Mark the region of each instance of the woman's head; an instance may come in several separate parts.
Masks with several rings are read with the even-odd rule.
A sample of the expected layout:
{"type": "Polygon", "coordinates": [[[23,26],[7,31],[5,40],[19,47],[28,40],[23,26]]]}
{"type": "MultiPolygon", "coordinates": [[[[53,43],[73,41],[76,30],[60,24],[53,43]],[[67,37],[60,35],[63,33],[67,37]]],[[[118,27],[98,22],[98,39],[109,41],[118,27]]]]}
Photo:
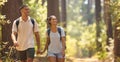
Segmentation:
{"type": "Polygon", "coordinates": [[[57,25],[57,20],[56,16],[52,15],[48,17],[47,20],[47,21],[50,26],[57,25]]]}

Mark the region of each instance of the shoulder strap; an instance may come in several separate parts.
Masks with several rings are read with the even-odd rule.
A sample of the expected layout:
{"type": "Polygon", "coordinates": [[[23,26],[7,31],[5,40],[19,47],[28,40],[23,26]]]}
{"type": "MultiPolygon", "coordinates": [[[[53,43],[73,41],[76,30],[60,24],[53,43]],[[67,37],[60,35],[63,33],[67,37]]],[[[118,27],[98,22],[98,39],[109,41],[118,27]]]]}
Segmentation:
{"type": "Polygon", "coordinates": [[[48,36],[50,36],[50,28],[48,28],[47,31],[48,36]]]}
{"type": "Polygon", "coordinates": [[[17,30],[18,30],[19,20],[20,20],[19,17],[16,21],[17,30]]]}
{"type": "MultiPolygon", "coordinates": [[[[47,34],[49,38],[49,41],[48,46],[50,43],[50,28],[47,29],[47,34]]],[[[48,38],[47,37],[47,39],[48,39],[48,38]]]]}
{"type": "Polygon", "coordinates": [[[62,28],[58,27],[57,26],[58,32],[60,35],[61,38],[61,29],[62,28]]]}
{"type": "Polygon", "coordinates": [[[34,19],[31,18],[31,21],[34,27],[35,23],[34,19]]]}
{"type": "Polygon", "coordinates": [[[33,25],[33,31],[34,29],[35,22],[34,19],[31,18],[31,21],[33,25]]]}
{"type": "MultiPolygon", "coordinates": [[[[58,32],[60,35],[60,41],[61,39],[61,28],[59,27],[57,27],[58,32]]],[[[48,36],[50,37],[50,28],[48,28],[47,31],[48,36]]],[[[50,43],[49,41],[48,46],[50,43]]]]}
{"type": "MultiPolygon", "coordinates": [[[[59,27],[57,27],[58,32],[60,35],[61,38],[61,28],[59,27]]],[[[48,36],[50,36],[50,28],[48,28],[47,31],[48,36]]]]}

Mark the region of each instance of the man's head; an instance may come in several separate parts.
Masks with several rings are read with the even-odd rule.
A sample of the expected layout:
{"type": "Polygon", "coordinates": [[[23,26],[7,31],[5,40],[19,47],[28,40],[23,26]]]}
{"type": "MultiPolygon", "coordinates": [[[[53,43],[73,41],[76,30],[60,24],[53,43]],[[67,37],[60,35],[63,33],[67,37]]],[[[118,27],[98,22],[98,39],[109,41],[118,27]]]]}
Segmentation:
{"type": "Polygon", "coordinates": [[[19,9],[21,15],[25,15],[28,16],[30,11],[29,7],[26,5],[22,5],[19,9]]]}

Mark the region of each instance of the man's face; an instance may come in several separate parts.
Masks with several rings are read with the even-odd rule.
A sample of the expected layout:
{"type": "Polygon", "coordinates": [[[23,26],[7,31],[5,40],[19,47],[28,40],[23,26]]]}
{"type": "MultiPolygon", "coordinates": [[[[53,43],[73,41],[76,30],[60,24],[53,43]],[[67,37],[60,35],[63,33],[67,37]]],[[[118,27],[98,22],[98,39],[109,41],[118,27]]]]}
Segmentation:
{"type": "Polygon", "coordinates": [[[30,10],[29,7],[25,6],[27,7],[22,8],[21,10],[21,14],[29,15],[30,10]]]}

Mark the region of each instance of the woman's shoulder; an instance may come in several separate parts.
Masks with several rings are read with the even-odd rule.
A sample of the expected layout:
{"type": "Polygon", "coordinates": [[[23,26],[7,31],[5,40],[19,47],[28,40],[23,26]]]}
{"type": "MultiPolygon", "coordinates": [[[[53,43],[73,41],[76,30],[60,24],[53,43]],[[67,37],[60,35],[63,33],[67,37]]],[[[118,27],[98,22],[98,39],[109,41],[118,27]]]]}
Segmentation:
{"type": "Polygon", "coordinates": [[[57,28],[58,28],[62,31],[64,31],[64,28],[61,26],[57,26],[57,28]]]}

